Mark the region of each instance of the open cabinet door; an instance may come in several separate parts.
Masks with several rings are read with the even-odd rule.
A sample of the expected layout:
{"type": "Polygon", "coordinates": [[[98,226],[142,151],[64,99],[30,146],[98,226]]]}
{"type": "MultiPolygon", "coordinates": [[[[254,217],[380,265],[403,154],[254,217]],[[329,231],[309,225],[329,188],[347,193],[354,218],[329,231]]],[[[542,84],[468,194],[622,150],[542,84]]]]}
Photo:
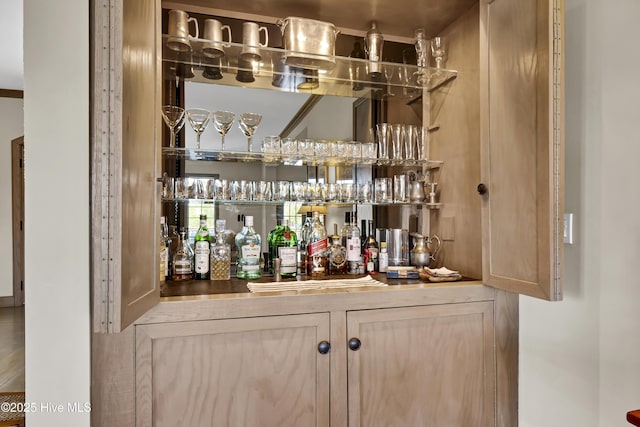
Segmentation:
{"type": "Polygon", "coordinates": [[[564,0],[494,0],[481,3],[481,68],[482,184],[477,188],[482,196],[483,281],[487,285],[548,300],[560,300],[562,296],[560,280],[562,268],[563,204],[563,50],[564,0]]]}
{"type": "Polygon", "coordinates": [[[94,332],[119,332],[160,301],[158,241],[159,229],[159,193],[156,178],[160,176],[160,159],[157,138],[159,134],[160,88],[160,5],[158,0],[98,0],[93,5],[93,52],[92,75],[93,79],[92,192],[92,252],[93,320],[94,332]]]}

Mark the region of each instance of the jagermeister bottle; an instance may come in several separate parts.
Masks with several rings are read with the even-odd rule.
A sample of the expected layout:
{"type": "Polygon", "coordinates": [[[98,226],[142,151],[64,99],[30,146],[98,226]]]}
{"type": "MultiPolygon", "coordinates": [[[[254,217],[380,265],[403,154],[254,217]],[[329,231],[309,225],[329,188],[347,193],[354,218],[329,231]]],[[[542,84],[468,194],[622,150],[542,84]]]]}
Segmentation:
{"type": "Polygon", "coordinates": [[[197,280],[208,280],[210,277],[210,237],[207,225],[207,215],[200,215],[200,225],[194,239],[195,243],[195,267],[194,278],[197,280]]]}
{"type": "Polygon", "coordinates": [[[308,258],[308,274],[312,276],[323,276],[327,274],[328,270],[328,256],[327,252],[328,246],[328,238],[326,229],[320,220],[318,211],[313,211],[313,221],[311,227],[311,231],[307,248],[308,258]]]}
{"type": "Polygon", "coordinates": [[[193,277],[193,272],[194,254],[188,241],[185,230],[180,230],[180,240],[173,258],[173,272],[172,279],[175,281],[191,280],[193,277]]]}
{"type": "Polygon", "coordinates": [[[238,250],[237,272],[236,273],[237,277],[241,279],[257,279],[261,277],[262,273],[260,267],[261,245],[261,236],[253,229],[253,216],[245,216],[245,225],[239,234],[237,234],[235,239],[238,250]]]}
{"type": "Polygon", "coordinates": [[[210,280],[230,280],[231,251],[230,245],[226,242],[225,227],[225,220],[218,219],[216,222],[216,235],[214,241],[211,246],[210,280]]]}
{"type": "Polygon", "coordinates": [[[274,234],[272,243],[273,247],[273,258],[280,258],[280,275],[283,277],[296,277],[297,265],[297,238],[296,234],[288,225],[288,221],[285,219],[274,234]]]}

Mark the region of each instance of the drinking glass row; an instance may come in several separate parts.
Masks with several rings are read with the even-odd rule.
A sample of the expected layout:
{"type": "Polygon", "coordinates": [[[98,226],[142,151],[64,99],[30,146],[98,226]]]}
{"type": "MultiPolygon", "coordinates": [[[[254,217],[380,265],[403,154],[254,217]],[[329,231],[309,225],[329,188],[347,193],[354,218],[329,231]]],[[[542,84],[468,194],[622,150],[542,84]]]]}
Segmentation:
{"type": "Polygon", "coordinates": [[[418,125],[379,123],[376,127],[369,130],[369,141],[376,141],[378,148],[378,160],[393,160],[397,161],[408,160],[426,160],[428,155],[426,145],[426,135],[423,127],[418,125]]]}
{"type": "MultiPolygon", "coordinates": [[[[235,113],[227,111],[217,111],[209,112],[208,110],[196,108],[186,110],[181,107],[170,105],[164,105],[161,110],[162,116],[165,123],[169,128],[171,137],[170,142],[170,147],[175,149],[175,143],[176,135],[184,125],[185,115],[196,135],[197,142],[196,149],[200,149],[200,137],[206,128],[210,121],[212,121],[216,130],[221,136],[221,150],[225,151],[225,136],[231,128],[235,119],[235,113]]],[[[259,113],[241,113],[239,119],[239,127],[247,138],[248,146],[248,151],[252,152],[252,137],[261,121],[262,117],[259,113]]]]}
{"type": "Polygon", "coordinates": [[[165,177],[162,197],[166,199],[195,199],[229,201],[280,201],[309,202],[384,203],[404,203],[409,202],[408,189],[409,185],[407,176],[403,174],[388,178],[376,178],[374,182],[356,183],[314,183],[299,181],[256,181],[203,178],[165,177]]]}
{"type": "Polygon", "coordinates": [[[377,157],[377,148],[374,142],[367,143],[363,143],[356,141],[342,141],[326,140],[283,138],[276,136],[263,137],[262,150],[265,156],[265,160],[269,160],[272,155],[274,159],[281,158],[284,160],[292,160],[300,158],[305,159],[320,159],[337,158],[343,161],[358,161],[361,159],[375,161],[377,157]]]}

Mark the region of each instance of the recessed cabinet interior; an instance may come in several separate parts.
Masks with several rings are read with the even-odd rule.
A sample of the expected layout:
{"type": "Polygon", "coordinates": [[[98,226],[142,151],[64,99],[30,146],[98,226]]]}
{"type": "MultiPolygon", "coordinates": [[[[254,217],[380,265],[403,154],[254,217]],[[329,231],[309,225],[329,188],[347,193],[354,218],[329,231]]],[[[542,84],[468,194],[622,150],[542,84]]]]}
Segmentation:
{"type": "MultiPolygon", "coordinates": [[[[561,299],[562,173],[563,148],[562,119],[562,33],[564,14],[562,0],[456,2],[445,8],[433,1],[420,7],[384,2],[374,11],[361,4],[362,13],[347,12],[343,4],[329,1],[320,9],[308,2],[260,4],[222,1],[169,3],[118,1],[115,9],[96,10],[94,90],[94,127],[93,208],[95,319],[96,330],[120,330],[158,302],[160,288],[157,269],[157,251],[145,236],[156,236],[157,223],[167,204],[161,200],[162,172],[172,171],[166,162],[187,163],[184,155],[169,154],[162,147],[167,132],[159,113],[161,105],[173,102],[166,94],[188,92],[188,84],[166,92],[168,63],[190,65],[194,76],[205,72],[189,62],[163,61],[163,30],[162,10],[179,9],[202,16],[217,16],[240,21],[256,21],[274,25],[278,18],[299,15],[336,23],[343,35],[352,37],[341,51],[350,52],[352,39],[362,37],[374,19],[388,42],[411,45],[413,29],[426,26],[430,37],[440,35],[447,40],[446,70],[444,79],[408,100],[404,93],[416,89],[413,84],[391,85],[392,96],[383,112],[370,108],[364,129],[377,122],[422,124],[428,132],[429,158],[443,162],[431,172],[438,183],[438,210],[409,207],[377,208],[372,212],[382,224],[413,222],[424,234],[437,234],[443,241],[439,263],[460,271],[467,277],[482,278],[485,284],[550,300],[561,299]],[[111,22],[115,25],[117,37],[106,30],[111,22]]],[[[353,88],[353,81],[345,81],[345,70],[363,62],[350,59],[344,54],[336,56],[335,79],[320,79],[320,88],[331,94],[322,98],[353,99],[353,91],[346,97],[337,95],[342,87],[353,88]]],[[[312,164],[303,168],[303,179],[320,179],[324,167],[312,164]]],[[[262,178],[268,172],[277,179],[280,166],[272,168],[267,161],[253,164],[262,178]]],[[[215,155],[219,135],[211,134],[204,144],[207,154],[215,155]]],[[[265,66],[265,75],[255,80],[273,82],[273,65],[265,66]]],[[[364,165],[369,168],[393,175],[393,166],[364,165]]],[[[402,59],[390,58],[396,69],[404,69],[402,59]]],[[[234,88],[246,93],[264,90],[243,86],[234,88]]],[[[265,48],[265,58],[279,53],[277,48],[265,48]]],[[[189,84],[216,87],[228,86],[194,81],[189,84]]],[[[229,51],[243,49],[235,37],[229,51]]],[[[322,118],[332,125],[336,117],[326,113],[322,118]]],[[[390,89],[373,84],[369,93],[390,89]]],[[[222,73],[224,79],[238,82],[232,73],[222,73]]],[[[268,90],[268,99],[284,91],[268,90]]],[[[366,141],[353,131],[350,139],[366,141]]],[[[278,112],[279,100],[268,109],[278,112]]],[[[187,138],[182,147],[192,147],[187,138]]]]}

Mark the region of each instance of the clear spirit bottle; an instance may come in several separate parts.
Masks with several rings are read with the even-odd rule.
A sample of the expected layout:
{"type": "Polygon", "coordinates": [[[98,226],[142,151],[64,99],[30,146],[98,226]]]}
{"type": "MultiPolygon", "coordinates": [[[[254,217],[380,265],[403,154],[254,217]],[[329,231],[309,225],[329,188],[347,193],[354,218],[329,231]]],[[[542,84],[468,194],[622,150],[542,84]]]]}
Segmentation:
{"type": "Polygon", "coordinates": [[[226,241],[225,225],[226,226],[225,220],[218,219],[215,228],[216,233],[215,240],[211,245],[210,280],[230,280],[231,250],[230,246],[226,241]]]}
{"type": "Polygon", "coordinates": [[[347,274],[359,274],[359,267],[361,260],[361,245],[360,230],[357,225],[357,220],[355,219],[355,215],[352,215],[352,221],[348,230],[346,241],[347,259],[348,265],[347,274]]]}
{"type": "Polygon", "coordinates": [[[210,237],[207,225],[207,215],[200,215],[200,225],[194,239],[195,243],[195,271],[194,278],[197,280],[208,280],[210,276],[210,237]]]}
{"type": "Polygon", "coordinates": [[[262,273],[260,268],[261,250],[261,239],[260,235],[256,233],[253,227],[253,216],[245,216],[245,225],[240,233],[237,234],[235,239],[238,252],[238,262],[236,276],[241,279],[257,279],[261,277],[262,273]]]}
{"type": "Polygon", "coordinates": [[[186,230],[180,230],[180,241],[173,258],[173,275],[172,277],[174,281],[178,281],[191,280],[193,277],[193,272],[194,254],[186,236],[186,230]]]}

